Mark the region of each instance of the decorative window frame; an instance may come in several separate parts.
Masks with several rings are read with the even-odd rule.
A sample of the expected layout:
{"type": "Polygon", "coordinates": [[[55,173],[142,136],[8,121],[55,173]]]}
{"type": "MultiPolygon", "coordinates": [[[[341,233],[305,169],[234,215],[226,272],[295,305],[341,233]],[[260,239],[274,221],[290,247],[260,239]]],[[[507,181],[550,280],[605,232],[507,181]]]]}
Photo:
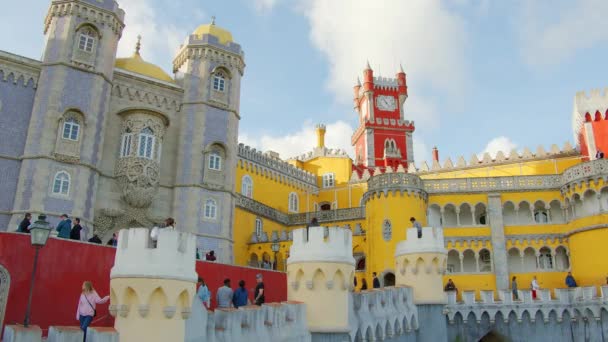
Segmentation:
{"type": "Polygon", "coordinates": [[[203,216],[204,220],[209,221],[217,221],[219,208],[218,201],[212,198],[205,199],[205,203],[203,207],[203,216]]]}
{"type": "Polygon", "coordinates": [[[256,217],[254,225],[254,232],[256,236],[256,237],[260,238],[263,234],[263,221],[260,217],[256,217]]]}
{"type": "Polygon", "coordinates": [[[331,173],[326,173],[322,175],[322,188],[331,188],[335,187],[335,173],[333,173],[329,172],[331,173]]]}
{"type": "Polygon", "coordinates": [[[212,70],[210,74],[209,81],[210,101],[218,103],[224,106],[228,106],[231,86],[232,74],[226,67],[222,66],[217,66],[212,70]]]}
{"type": "Polygon", "coordinates": [[[220,172],[222,171],[222,157],[220,152],[216,151],[212,151],[208,154],[207,161],[207,168],[210,170],[220,172]]]}
{"type": "Polygon", "coordinates": [[[153,160],[157,158],[156,142],[156,138],[153,130],[149,127],[146,127],[140,131],[137,136],[137,144],[136,153],[137,157],[142,158],[153,160]],[[143,147],[143,152],[141,151],[143,147]]]}
{"type": "Polygon", "coordinates": [[[82,143],[85,137],[86,127],[85,115],[79,109],[68,109],[59,118],[57,124],[57,136],[56,136],[54,152],[55,157],[62,161],[73,162],[80,160],[80,156],[82,143]],[[76,139],[64,138],[64,136],[66,125],[71,125],[70,132],[71,137],[73,127],[77,126],[77,134],[76,139]]]}
{"type": "Polygon", "coordinates": [[[247,174],[242,177],[241,182],[241,195],[242,195],[249,198],[253,198],[253,179],[247,174]]]}
{"type": "Polygon", "coordinates": [[[54,197],[64,198],[69,198],[70,196],[72,184],[72,179],[71,175],[69,171],[65,169],[62,169],[55,172],[50,182],[50,194],[54,197]],[[55,191],[55,186],[58,180],[61,182],[60,187],[58,192],[55,191]],[[65,193],[62,191],[66,181],[67,181],[67,188],[65,193]],[[68,179],[59,180],[59,176],[64,176],[68,179]]]}
{"type": "Polygon", "coordinates": [[[72,62],[80,66],[93,69],[96,61],[99,44],[102,38],[100,30],[94,25],[88,22],[85,22],[78,26],[74,32],[73,39],[72,62]],[[84,45],[85,43],[84,49],[82,48],[83,38],[85,38],[84,45]],[[90,49],[86,47],[90,45],[90,49]]]}
{"type": "Polygon", "coordinates": [[[288,197],[288,211],[292,213],[299,213],[299,197],[297,193],[293,192],[291,192],[288,197]]]}

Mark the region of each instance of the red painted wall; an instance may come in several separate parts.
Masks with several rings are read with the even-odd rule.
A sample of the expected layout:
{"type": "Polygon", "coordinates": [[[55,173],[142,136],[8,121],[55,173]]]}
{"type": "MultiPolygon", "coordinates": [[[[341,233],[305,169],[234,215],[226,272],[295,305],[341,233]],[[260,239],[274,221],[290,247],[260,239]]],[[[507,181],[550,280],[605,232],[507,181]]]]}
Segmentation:
{"type": "MultiPolygon", "coordinates": [[[[110,271],[114,263],[115,248],[111,247],[74,241],[50,238],[46,246],[40,250],[32,303],[31,324],[39,325],[45,332],[49,325],[77,325],[76,316],[77,304],[83,280],[91,280],[100,296],[109,295],[110,271]]],[[[8,270],[11,279],[8,300],[4,322],[0,322],[3,328],[5,324],[22,324],[26,308],[34,256],[34,249],[30,244],[30,236],[25,234],[0,232],[0,265],[8,270]]],[[[200,261],[197,261],[195,270],[206,282],[215,298],[216,289],[222,285],[225,278],[232,279],[232,287],[236,288],[238,281],[242,279],[246,281],[246,287],[252,292],[255,285],[255,274],[263,273],[267,293],[266,302],[286,301],[287,295],[286,273],[200,261]]],[[[97,306],[97,316],[93,325],[102,326],[113,326],[114,320],[108,313],[108,304],[97,306]]],[[[216,304],[213,297],[212,306],[216,304]]]]}

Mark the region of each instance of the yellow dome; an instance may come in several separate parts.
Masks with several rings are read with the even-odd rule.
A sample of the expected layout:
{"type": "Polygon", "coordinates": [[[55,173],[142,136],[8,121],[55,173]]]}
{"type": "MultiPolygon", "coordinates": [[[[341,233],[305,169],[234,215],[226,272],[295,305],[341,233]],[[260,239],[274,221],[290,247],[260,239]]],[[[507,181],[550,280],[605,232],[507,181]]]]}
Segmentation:
{"type": "Polygon", "coordinates": [[[132,57],[126,58],[118,58],[115,63],[115,67],[146,76],[160,80],[170,82],[174,82],[173,78],[166,73],[159,67],[153,64],[144,61],[137,51],[132,57]]]}
{"type": "Polygon", "coordinates": [[[230,42],[233,42],[232,34],[228,31],[215,25],[213,21],[211,24],[205,24],[198,27],[193,33],[200,36],[204,34],[209,34],[214,36],[218,38],[219,42],[224,45],[230,42]]]}

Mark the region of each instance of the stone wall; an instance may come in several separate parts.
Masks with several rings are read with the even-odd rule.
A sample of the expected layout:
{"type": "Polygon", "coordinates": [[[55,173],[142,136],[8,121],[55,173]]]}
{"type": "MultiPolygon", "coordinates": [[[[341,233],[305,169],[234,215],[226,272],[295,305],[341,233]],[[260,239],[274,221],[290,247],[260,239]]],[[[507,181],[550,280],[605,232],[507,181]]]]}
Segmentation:
{"type": "Polygon", "coordinates": [[[608,286],[602,286],[599,296],[594,286],[568,289],[555,289],[553,298],[549,289],[543,289],[539,291],[537,300],[533,300],[530,290],[518,290],[518,300],[514,300],[510,290],[500,291],[496,294],[492,291],[480,291],[480,301],[475,301],[475,291],[464,291],[462,295],[463,302],[456,302],[456,292],[448,293],[448,303],[446,307],[448,326],[448,341],[477,341],[489,333],[501,335],[509,341],[520,342],[551,341],[555,342],[578,341],[603,341],[608,334],[608,325],[604,325],[608,320],[608,286]]]}

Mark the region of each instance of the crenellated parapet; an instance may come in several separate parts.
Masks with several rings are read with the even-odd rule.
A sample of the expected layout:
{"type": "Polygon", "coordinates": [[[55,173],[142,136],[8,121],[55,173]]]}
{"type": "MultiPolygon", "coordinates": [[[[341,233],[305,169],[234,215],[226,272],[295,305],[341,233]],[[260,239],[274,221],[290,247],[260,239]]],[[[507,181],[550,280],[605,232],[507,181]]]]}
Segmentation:
{"type": "Polygon", "coordinates": [[[425,201],[428,199],[428,195],[424,188],[422,179],[416,175],[405,173],[399,173],[387,172],[383,173],[378,170],[374,172],[374,175],[368,181],[368,191],[364,194],[362,202],[364,203],[371,199],[376,198],[387,197],[389,193],[398,193],[402,194],[407,193],[407,195],[417,197],[425,201]]]}
{"type": "Polygon", "coordinates": [[[110,275],[111,279],[130,277],[149,277],[168,279],[175,279],[196,282],[197,278],[195,269],[196,241],[193,234],[167,229],[160,229],[156,248],[152,248],[152,242],[150,238],[150,230],[146,228],[132,228],[119,231],[118,242],[115,257],[115,263],[110,275]]]}
{"type": "Polygon", "coordinates": [[[110,294],[111,300],[110,313],[116,317],[115,326],[120,335],[120,341],[182,341],[185,335],[185,320],[189,318],[192,311],[191,304],[196,292],[197,275],[195,270],[196,240],[195,235],[168,229],[160,229],[156,244],[150,240],[150,230],[144,228],[122,229],[119,234],[115,257],[115,263],[110,274],[110,294]]]}
{"type": "Polygon", "coordinates": [[[525,320],[533,323],[539,319],[546,323],[553,319],[558,322],[562,322],[566,317],[573,322],[591,319],[600,321],[602,310],[608,310],[608,286],[602,286],[599,295],[595,286],[587,287],[554,289],[555,297],[551,297],[551,289],[542,289],[538,291],[538,299],[532,299],[531,290],[519,290],[517,300],[513,296],[511,290],[504,290],[496,292],[489,290],[480,292],[480,301],[475,300],[476,291],[462,291],[462,301],[458,302],[454,291],[447,292],[448,298],[448,303],[446,312],[449,323],[452,324],[461,319],[464,323],[473,318],[479,325],[486,314],[491,324],[500,320],[506,323],[513,319],[520,323],[525,320]]]}
{"type": "Polygon", "coordinates": [[[315,192],[318,191],[317,180],[314,174],[298,168],[278,158],[274,158],[255,149],[240,143],[238,147],[238,162],[239,166],[251,172],[255,172],[256,174],[260,174],[284,184],[288,184],[311,190],[315,192]]]}
{"type": "Polygon", "coordinates": [[[37,87],[40,71],[40,62],[35,60],[12,54],[4,51],[0,51],[0,81],[6,82],[10,80],[15,85],[25,87],[32,86],[35,90],[37,87]]]}
{"type": "Polygon", "coordinates": [[[588,94],[584,91],[577,92],[574,99],[574,105],[572,117],[572,125],[575,141],[578,141],[579,135],[583,126],[583,123],[587,120],[586,116],[589,115],[593,121],[598,111],[602,120],[608,112],[608,88],[603,89],[593,89],[588,94]]]}
{"type": "Polygon", "coordinates": [[[306,324],[306,304],[298,302],[288,301],[280,303],[268,303],[261,306],[245,306],[238,309],[231,308],[227,309],[216,309],[207,313],[206,328],[206,341],[221,341],[232,342],[252,340],[260,341],[295,342],[310,342],[311,336],[306,324]]]}
{"type": "Polygon", "coordinates": [[[116,35],[120,36],[125,25],[124,22],[125,12],[121,9],[116,1],[112,0],[99,0],[95,6],[84,1],[53,0],[44,22],[44,33],[46,34],[54,18],[69,15],[74,15],[99,25],[111,28],[116,35]]]}
{"type": "Polygon", "coordinates": [[[332,227],[327,229],[320,227],[311,227],[308,229],[297,229],[293,231],[293,243],[290,250],[290,256],[287,264],[318,262],[321,263],[341,263],[354,266],[354,259],[352,256],[352,232],[346,229],[337,227],[332,227]]]}
{"type": "Polygon", "coordinates": [[[527,147],[520,153],[516,148],[509,151],[498,151],[494,158],[487,152],[480,156],[476,154],[472,155],[468,162],[463,155],[458,157],[454,163],[451,158],[446,159],[442,164],[436,160],[431,163],[423,162],[419,168],[414,167],[417,173],[421,174],[454,171],[487,166],[493,166],[509,164],[517,162],[523,162],[553,158],[558,158],[578,155],[580,152],[567,141],[561,149],[557,145],[553,144],[548,151],[540,144],[534,151],[527,147]]]}
{"type": "Polygon", "coordinates": [[[399,286],[353,293],[353,314],[355,321],[351,335],[354,341],[361,341],[382,340],[389,339],[404,335],[414,334],[419,325],[418,318],[418,312],[413,300],[413,291],[411,287],[399,286]]]}

